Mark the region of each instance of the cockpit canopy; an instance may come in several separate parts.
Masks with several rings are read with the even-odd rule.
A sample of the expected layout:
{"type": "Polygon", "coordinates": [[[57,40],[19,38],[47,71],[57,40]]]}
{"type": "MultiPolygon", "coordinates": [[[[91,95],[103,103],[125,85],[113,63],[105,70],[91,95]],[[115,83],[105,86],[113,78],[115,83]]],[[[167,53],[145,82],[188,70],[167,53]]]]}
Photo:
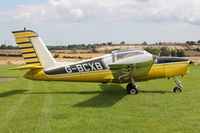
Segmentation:
{"type": "Polygon", "coordinates": [[[126,58],[138,55],[147,54],[151,54],[149,53],[148,52],[144,50],[134,49],[135,50],[131,50],[117,51],[112,51],[113,62],[114,62],[125,59],[126,58]]]}

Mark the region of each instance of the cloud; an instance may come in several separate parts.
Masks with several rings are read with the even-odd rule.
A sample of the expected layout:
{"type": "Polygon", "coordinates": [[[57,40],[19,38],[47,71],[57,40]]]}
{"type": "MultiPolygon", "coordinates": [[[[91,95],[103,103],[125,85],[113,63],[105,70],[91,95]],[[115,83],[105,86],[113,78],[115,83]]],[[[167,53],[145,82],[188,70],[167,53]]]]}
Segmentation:
{"type": "Polygon", "coordinates": [[[197,25],[200,25],[200,0],[175,0],[177,1],[171,0],[113,0],[54,0],[49,0],[47,4],[25,5],[18,5],[15,9],[3,11],[0,11],[0,15],[6,17],[1,17],[0,20],[1,22],[12,23],[35,24],[46,24],[46,23],[54,25],[70,26],[78,24],[82,22],[88,21],[99,22],[121,22],[125,21],[144,22],[172,21],[181,21],[197,25]]]}

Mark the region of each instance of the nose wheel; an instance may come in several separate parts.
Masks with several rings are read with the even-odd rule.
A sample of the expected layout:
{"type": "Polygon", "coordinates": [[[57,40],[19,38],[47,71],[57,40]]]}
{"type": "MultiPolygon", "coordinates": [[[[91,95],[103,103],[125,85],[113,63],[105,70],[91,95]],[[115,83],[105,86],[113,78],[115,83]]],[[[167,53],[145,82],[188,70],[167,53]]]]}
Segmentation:
{"type": "Polygon", "coordinates": [[[182,88],[181,88],[177,86],[177,88],[176,86],[173,90],[173,92],[177,93],[181,93],[182,92],[182,88]]]}
{"type": "Polygon", "coordinates": [[[127,94],[129,94],[134,95],[139,93],[138,87],[135,82],[133,78],[131,78],[131,83],[128,84],[126,88],[127,88],[127,94]]]}
{"type": "Polygon", "coordinates": [[[138,92],[138,87],[133,85],[132,83],[129,83],[126,88],[127,90],[127,94],[129,94],[133,95],[138,94],[139,90],[138,92]]]}
{"type": "Polygon", "coordinates": [[[177,93],[181,93],[182,91],[183,86],[181,85],[181,81],[176,77],[174,77],[174,80],[175,82],[178,86],[173,89],[173,92],[177,93]]]}

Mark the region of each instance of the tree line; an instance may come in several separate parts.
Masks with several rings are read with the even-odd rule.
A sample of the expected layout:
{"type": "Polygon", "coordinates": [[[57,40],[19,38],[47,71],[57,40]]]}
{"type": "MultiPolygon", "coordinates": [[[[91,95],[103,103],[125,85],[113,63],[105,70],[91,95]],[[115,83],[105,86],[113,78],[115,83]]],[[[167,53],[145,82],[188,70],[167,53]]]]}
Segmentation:
{"type": "MultiPolygon", "coordinates": [[[[124,42],[126,41],[122,41],[118,44],[114,44],[111,42],[103,43],[87,44],[76,44],[68,45],[64,46],[64,45],[51,46],[47,46],[48,49],[51,50],[70,50],[74,49],[79,50],[88,50],[95,49],[99,47],[105,46],[109,46],[124,45],[128,46],[130,45],[134,45],[132,44],[128,44],[124,42]]],[[[1,46],[0,44],[0,49],[18,49],[18,47],[16,46],[9,45],[3,44],[1,46]]],[[[196,41],[198,42],[192,41],[186,41],[185,44],[188,45],[200,45],[200,40],[196,41]]],[[[162,43],[148,44],[147,42],[143,42],[142,45],[162,45],[162,43]]],[[[179,44],[178,42],[177,44],[179,44]]]]}
{"type": "Polygon", "coordinates": [[[176,56],[180,57],[184,57],[185,55],[184,50],[179,49],[175,50],[170,50],[170,49],[166,47],[162,47],[159,49],[160,48],[147,47],[143,49],[145,50],[152,54],[162,56],[167,56],[178,57],[176,56]]]}
{"type": "Polygon", "coordinates": [[[0,46],[0,49],[19,49],[18,46],[15,46],[3,44],[0,46]]]}

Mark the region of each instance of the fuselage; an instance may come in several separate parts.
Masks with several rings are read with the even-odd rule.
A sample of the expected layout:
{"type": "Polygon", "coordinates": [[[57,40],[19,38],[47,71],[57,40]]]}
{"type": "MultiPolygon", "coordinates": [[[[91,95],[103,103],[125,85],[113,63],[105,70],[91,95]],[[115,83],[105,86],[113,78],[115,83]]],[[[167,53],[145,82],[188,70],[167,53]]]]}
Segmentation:
{"type": "Polygon", "coordinates": [[[166,78],[173,77],[186,74],[189,72],[189,66],[190,62],[187,58],[169,57],[157,57],[151,54],[144,50],[134,49],[118,51],[113,51],[109,54],[94,58],[73,63],[62,63],[56,62],[42,40],[35,31],[29,30],[23,29],[25,30],[15,31],[12,32],[19,47],[26,64],[27,65],[11,69],[14,70],[30,69],[31,70],[25,74],[24,77],[29,79],[36,80],[59,81],[97,82],[108,83],[134,83],[134,81],[145,81],[158,78],[166,78]]]}
{"type": "MultiPolygon", "coordinates": [[[[115,79],[112,72],[106,62],[109,62],[109,58],[111,58],[111,56],[104,56],[102,57],[93,59],[80,62],[76,64],[62,66],[48,70],[40,69],[34,69],[25,74],[24,77],[29,79],[36,80],[57,81],[61,81],[80,82],[93,82],[110,83],[108,82],[117,83],[126,83],[131,81],[125,81],[121,82],[117,79],[115,79]]],[[[143,81],[147,81],[153,79],[162,78],[166,78],[175,77],[180,75],[184,75],[188,73],[189,73],[190,63],[189,59],[185,58],[177,57],[158,57],[150,69],[147,75],[141,76],[135,76],[134,79],[136,82],[143,81]]]]}

